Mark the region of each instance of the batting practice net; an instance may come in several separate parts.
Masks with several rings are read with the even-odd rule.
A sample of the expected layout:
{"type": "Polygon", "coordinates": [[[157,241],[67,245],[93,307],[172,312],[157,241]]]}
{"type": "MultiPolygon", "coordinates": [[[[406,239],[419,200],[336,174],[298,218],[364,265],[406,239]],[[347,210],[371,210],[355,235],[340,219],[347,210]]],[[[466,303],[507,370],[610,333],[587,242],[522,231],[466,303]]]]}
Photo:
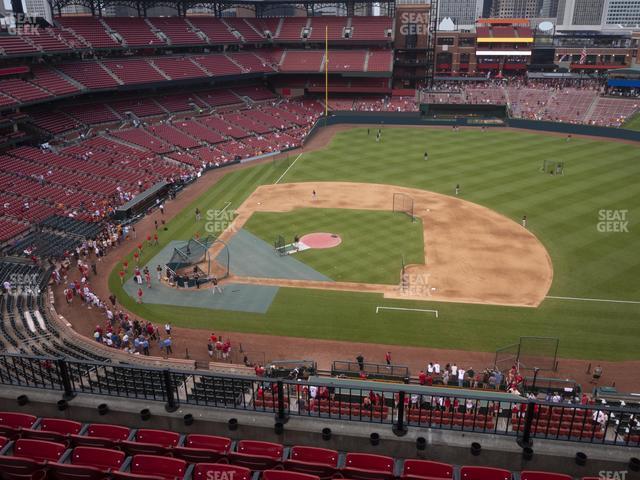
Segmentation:
{"type": "Polygon", "coordinates": [[[176,275],[192,274],[194,265],[198,270],[198,274],[202,277],[208,277],[212,275],[220,279],[229,275],[229,254],[227,246],[222,241],[214,239],[211,235],[204,238],[192,238],[182,245],[174,249],[170,260],[166,263],[166,267],[176,275]],[[210,250],[213,244],[220,244],[220,248],[216,250],[215,258],[211,257],[210,250]]]}
{"type": "Polygon", "coordinates": [[[527,369],[532,370],[535,368],[545,371],[556,371],[557,367],[557,358],[559,343],[559,338],[555,337],[540,337],[529,336],[525,337],[520,337],[519,342],[501,348],[496,351],[495,360],[495,367],[501,371],[505,371],[509,369],[514,365],[518,365],[520,369],[527,369]]]}
{"type": "Polygon", "coordinates": [[[277,255],[283,256],[287,255],[286,247],[286,243],[284,238],[282,235],[278,235],[275,240],[274,243],[274,249],[277,255]]]}
{"type": "Polygon", "coordinates": [[[415,220],[414,213],[414,201],[412,197],[406,194],[402,193],[393,193],[393,212],[399,212],[408,215],[413,222],[415,220]]]}

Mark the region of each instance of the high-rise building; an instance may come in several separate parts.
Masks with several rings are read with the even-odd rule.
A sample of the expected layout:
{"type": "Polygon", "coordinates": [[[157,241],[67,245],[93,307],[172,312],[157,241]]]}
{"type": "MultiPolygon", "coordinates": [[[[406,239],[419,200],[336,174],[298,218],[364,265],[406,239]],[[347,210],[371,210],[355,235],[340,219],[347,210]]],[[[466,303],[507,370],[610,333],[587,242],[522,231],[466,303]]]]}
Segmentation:
{"type": "Polygon", "coordinates": [[[558,27],[568,29],[574,28],[575,29],[587,27],[599,27],[603,21],[603,15],[605,4],[605,0],[560,0],[558,5],[557,18],[558,27]]]}
{"type": "Polygon", "coordinates": [[[540,13],[542,5],[542,0],[494,0],[491,11],[491,17],[496,18],[532,18],[540,16],[540,13]]]}
{"type": "Polygon", "coordinates": [[[540,15],[543,18],[553,18],[557,17],[558,11],[559,0],[543,0],[541,8],[540,15]]]}
{"type": "Polygon", "coordinates": [[[444,18],[450,18],[457,27],[464,25],[474,25],[477,18],[481,17],[482,15],[484,0],[438,0],[438,20],[439,24],[444,18]]]}
{"type": "Polygon", "coordinates": [[[604,25],[620,25],[624,27],[637,27],[640,23],[640,0],[608,0],[605,7],[604,25]]]}

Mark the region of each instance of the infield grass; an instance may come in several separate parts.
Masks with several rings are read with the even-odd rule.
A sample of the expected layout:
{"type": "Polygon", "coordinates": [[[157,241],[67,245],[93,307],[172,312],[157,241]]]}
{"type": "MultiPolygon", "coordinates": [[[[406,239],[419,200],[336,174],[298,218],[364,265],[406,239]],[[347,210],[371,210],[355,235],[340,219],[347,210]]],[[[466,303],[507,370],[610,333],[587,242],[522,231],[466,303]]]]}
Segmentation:
{"type": "MultiPolygon", "coordinates": [[[[339,133],[325,150],[304,154],[285,176],[282,182],[317,181],[349,181],[394,184],[452,195],[456,184],[460,184],[462,198],[491,208],[517,221],[526,213],[530,228],[547,248],[553,262],[554,277],[550,295],[559,296],[640,301],[640,148],[635,145],[582,138],[575,138],[501,129],[471,130],[405,128],[384,128],[380,144],[363,127],[339,133]],[[626,232],[602,232],[597,230],[603,211],[626,211],[626,232]],[[544,159],[565,160],[565,176],[553,176],[539,172],[544,159]],[[422,159],[427,148],[430,160],[422,159]]],[[[640,305],[547,299],[538,309],[428,302],[388,301],[382,295],[281,288],[265,315],[152,305],[138,305],[123,293],[116,270],[110,276],[110,286],[124,306],[155,322],[171,321],[174,325],[207,328],[214,327],[220,330],[477,351],[489,351],[516,342],[520,335],[555,336],[560,337],[560,356],[570,358],[621,360],[640,358],[640,305]],[[401,311],[375,315],[376,305],[438,308],[439,320],[401,311]]],[[[192,210],[222,209],[228,200],[235,209],[259,185],[274,182],[283,172],[288,163],[276,161],[229,173],[217,184],[168,223],[169,230],[161,236],[161,246],[145,249],[143,260],[149,259],[169,240],[190,238],[196,231],[203,233],[205,220],[195,225],[192,210]]]]}
{"type": "Polygon", "coordinates": [[[294,257],[335,281],[381,284],[399,284],[403,256],[405,264],[424,264],[424,250],[422,222],[418,219],[413,223],[407,215],[398,213],[360,210],[301,208],[288,212],[255,212],[243,227],[247,230],[268,243],[273,243],[276,234],[282,235],[288,243],[297,235],[301,237],[307,233],[322,232],[339,234],[343,242],[336,247],[329,249],[312,249],[296,253],[294,257]]]}

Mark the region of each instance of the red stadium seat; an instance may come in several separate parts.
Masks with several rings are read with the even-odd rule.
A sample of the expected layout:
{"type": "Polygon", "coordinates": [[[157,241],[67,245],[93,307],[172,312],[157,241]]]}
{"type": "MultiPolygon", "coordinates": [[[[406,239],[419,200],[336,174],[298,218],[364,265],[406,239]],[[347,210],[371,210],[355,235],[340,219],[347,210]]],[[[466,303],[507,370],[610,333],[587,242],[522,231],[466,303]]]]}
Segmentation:
{"type": "Polygon", "coordinates": [[[189,434],[186,438],[184,447],[177,446],[172,450],[172,454],[176,457],[180,458],[190,463],[198,463],[217,462],[225,458],[228,454],[230,450],[232,442],[230,438],[209,435],[195,434],[189,434]]]}
{"type": "Polygon", "coordinates": [[[71,436],[69,435],[78,434],[82,428],[82,423],[69,420],[52,418],[43,418],[39,424],[37,429],[32,429],[30,428],[22,430],[22,437],[27,438],[45,440],[56,442],[68,442],[71,436]]]}
{"type": "Polygon", "coordinates": [[[285,469],[300,473],[304,473],[317,476],[324,479],[332,478],[336,474],[338,467],[338,451],[313,447],[299,446],[295,446],[291,448],[289,457],[284,463],[285,469]]]}
{"type": "Polygon", "coordinates": [[[82,465],[95,467],[104,470],[119,470],[125,460],[126,454],[119,450],[106,449],[93,447],[87,447],[81,446],[74,449],[71,456],[71,463],[75,465],[82,465]]]}
{"type": "Polygon", "coordinates": [[[34,461],[29,459],[12,456],[0,456],[0,467],[1,477],[5,480],[43,480],[46,478],[47,474],[44,463],[34,461]]]}
{"type": "Polygon", "coordinates": [[[252,476],[251,470],[247,468],[233,465],[216,463],[199,463],[195,465],[192,475],[192,480],[251,480],[252,476]]]}
{"type": "Polygon", "coordinates": [[[345,478],[361,480],[391,480],[394,475],[394,458],[379,455],[355,453],[347,453],[345,461],[345,465],[341,472],[345,478]]]}
{"type": "Polygon", "coordinates": [[[48,476],[49,479],[62,480],[107,480],[109,474],[95,467],[58,463],[51,463],[47,464],[48,476]]]}
{"type": "Polygon", "coordinates": [[[563,474],[549,472],[533,471],[522,471],[520,476],[521,480],[572,480],[572,476],[563,474]]]}
{"type": "Polygon", "coordinates": [[[315,475],[311,475],[303,473],[289,471],[283,470],[266,470],[262,472],[262,480],[319,480],[319,477],[315,475]]]}
{"type": "Polygon", "coordinates": [[[100,448],[80,446],[74,449],[70,458],[71,463],[51,463],[47,464],[49,471],[49,476],[57,480],[101,480],[107,478],[111,471],[118,471],[121,467],[125,458],[125,453],[118,450],[112,450],[100,448]]]}
{"type": "Polygon", "coordinates": [[[229,458],[231,463],[245,467],[254,470],[267,470],[281,465],[283,458],[283,453],[284,449],[282,445],[274,443],[249,440],[238,441],[235,452],[229,452],[229,458]]]}
{"type": "Polygon", "coordinates": [[[20,433],[21,429],[27,428],[31,428],[38,418],[35,416],[21,413],[9,412],[0,412],[0,433],[10,438],[16,438],[20,433]]]}
{"type": "Polygon", "coordinates": [[[460,480],[512,480],[512,475],[510,471],[502,469],[487,467],[481,467],[465,466],[460,468],[460,480]]]}
{"type": "Polygon", "coordinates": [[[0,436],[0,449],[2,449],[9,441],[9,439],[8,438],[4,436],[0,436]]]}
{"type": "Polygon", "coordinates": [[[415,479],[428,480],[453,479],[453,467],[449,464],[431,461],[421,460],[405,460],[401,477],[403,479],[415,479]]]}
{"type": "Polygon", "coordinates": [[[21,439],[16,440],[16,441],[13,447],[13,456],[16,457],[25,458],[39,462],[49,461],[53,462],[57,462],[64,453],[67,447],[63,444],[43,440],[29,439],[21,439]]]}
{"type": "Polygon", "coordinates": [[[129,455],[163,455],[167,454],[169,450],[178,444],[180,437],[178,433],[169,431],[148,429],[139,429],[136,433],[135,439],[131,441],[127,440],[120,443],[122,447],[129,455]]]}
{"type": "Polygon", "coordinates": [[[135,455],[131,461],[130,472],[112,472],[113,478],[127,479],[158,478],[166,480],[174,480],[183,478],[186,470],[187,463],[180,459],[150,455],[135,455]]]}
{"type": "Polygon", "coordinates": [[[84,435],[71,435],[72,444],[76,446],[90,446],[106,448],[114,448],[119,443],[128,439],[130,434],[130,428],[116,425],[102,424],[90,424],[84,435]]]}

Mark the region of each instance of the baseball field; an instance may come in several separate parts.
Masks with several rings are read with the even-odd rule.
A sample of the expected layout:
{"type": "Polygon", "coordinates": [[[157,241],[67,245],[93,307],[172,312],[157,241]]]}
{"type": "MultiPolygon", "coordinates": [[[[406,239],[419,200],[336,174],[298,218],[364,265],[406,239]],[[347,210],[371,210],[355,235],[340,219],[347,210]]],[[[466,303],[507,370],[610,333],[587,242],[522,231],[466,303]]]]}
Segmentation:
{"type": "Polygon", "coordinates": [[[197,223],[193,211],[237,211],[245,230],[268,244],[278,235],[288,238],[314,232],[332,232],[343,239],[337,248],[301,252],[292,257],[338,284],[349,282],[386,286],[399,283],[402,264],[437,268],[435,285],[455,290],[455,281],[464,289],[475,264],[492,261],[474,295],[495,286],[503,297],[513,290],[525,296],[532,285],[538,297],[528,302],[478,302],[454,301],[468,295],[404,299],[375,290],[309,288],[281,284],[266,313],[257,313],[149,303],[139,305],[123,291],[116,267],[110,277],[110,287],[127,308],[145,318],[185,327],[288,336],[488,352],[516,341],[519,336],[548,336],[560,338],[560,357],[611,360],[637,360],[640,334],[640,283],[638,279],[640,235],[640,149],[634,144],[498,129],[471,129],[383,128],[381,142],[366,128],[339,128],[327,147],[229,172],[207,192],[167,223],[168,230],[160,235],[160,245],[145,248],[141,262],[149,261],[170,242],[206,233],[207,214],[197,223]],[[415,189],[426,193],[415,195],[415,208],[420,214],[414,223],[407,215],[391,212],[393,189],[415,189]],[[384,185],[386,198],[373,205],[364,197],[375,188],[362,184],[384,185]],[[564,162],[564,175],[552,175],[542,171],[543,160],[564,162]],[[375,311],[380,306],[439,311],[439,318],[412,311],[375,311]],[[483,225],[497,222],[503,227],[488,240],[483,225]],[[339,195],[347,191],[338,181],[357,186],[348,202],[339,195]],[[279,190],[301,188],[283,197],[274,196],[279,190]],[[311,190],[318,190],[318,204],[312,203],[311,190]],[[520,224],[526,214],[527,229],[520,224]]]}

